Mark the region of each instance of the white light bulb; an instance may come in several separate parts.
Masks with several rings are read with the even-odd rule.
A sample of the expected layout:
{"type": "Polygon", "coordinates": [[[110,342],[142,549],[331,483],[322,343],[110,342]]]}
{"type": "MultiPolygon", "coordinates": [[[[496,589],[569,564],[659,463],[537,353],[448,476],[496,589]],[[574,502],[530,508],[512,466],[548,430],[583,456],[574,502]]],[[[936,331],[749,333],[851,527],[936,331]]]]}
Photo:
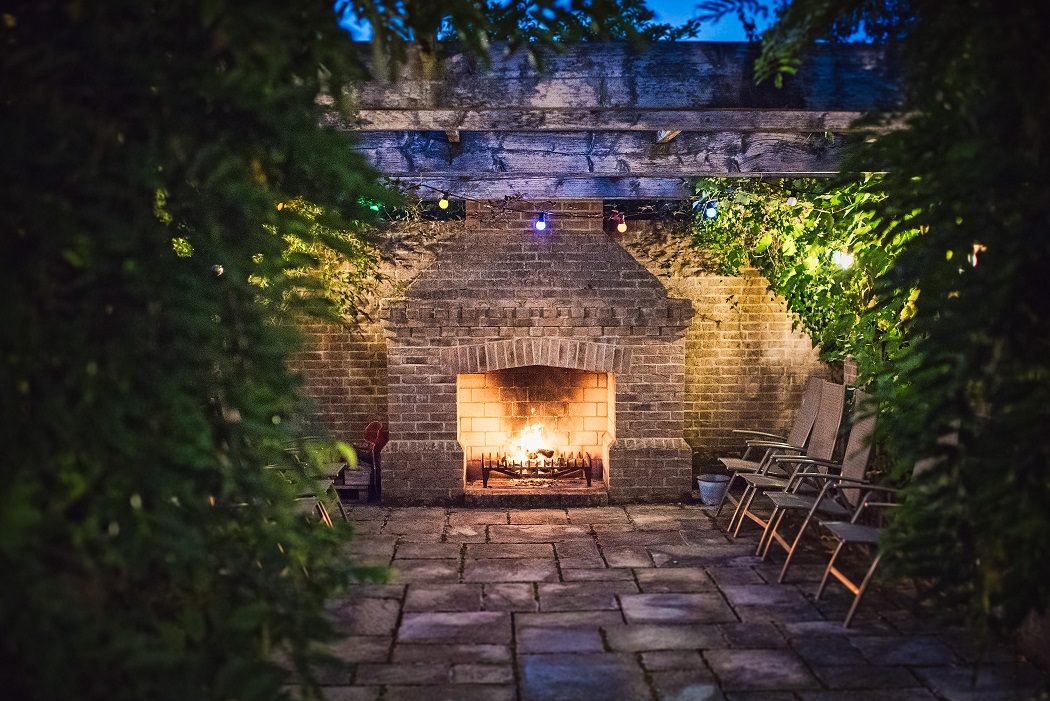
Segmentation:
{"type": "Polygon", "coordinates": [[[832,253],[832,262],[839,267],[844,269],[848,268],[852,265],[854,258],[852,254],[845,250],[839,250],[832,253]]]}

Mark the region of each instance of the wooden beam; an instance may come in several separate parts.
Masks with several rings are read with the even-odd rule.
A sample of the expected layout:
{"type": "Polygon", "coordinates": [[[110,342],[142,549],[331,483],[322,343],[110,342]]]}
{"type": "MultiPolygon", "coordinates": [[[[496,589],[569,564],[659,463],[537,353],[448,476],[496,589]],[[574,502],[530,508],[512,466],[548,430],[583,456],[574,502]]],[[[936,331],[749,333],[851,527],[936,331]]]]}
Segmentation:
{"type": "Polygon", "coordinates": [[[413,109],[362,109],[345,117],[329,110],[322,115],[321,122],[324,126],[344,131],[516,131],[642,131],[655,132],[673,130],[699,132],[842,132],[850,130],[853,122],[863,114],[853,111],[673,109],[619,110],[585,109],[486,109],[482,110],[435,108],[413,109]]]}
{"type": "MultiPolygon", "coordinates": [[[[486,67],[478,57],[448,48],[435,68],[431,60],[426,67],[417,57],[407,62],[397,82],[371,81],[350,86],[351,96],[360,110],[393,109],[424,110],[428,109],[479,110],[505,109],[538,110],[550,109],[655,110],[740,109],[865,112],[875,108],[891,109],[900,102],[896,70],[883,48],[858,44],[815,45],[795,75],[785,76],[783,88],[754,83],[754,63],[761,48],[756,44],[725,42],[654,42],[643,51],[621,43],[585,43],[545,55],[543,71],[537,70],[521,51],[506,56],[506,45],[493,45],[491,67],[486,67]]],[[[360,49],[367,55],[367,44],[360,49]]]]}
{"type": "Polygon", "coordinates": [[[741,133],[683,133],[667,144],[656,145],[648,134],[641,132],[520,132],[510,133],[462,132],[461,142],[453,147],[439,133],[399,132],[369,132],[358,134],[351,148],[363,154],[371,165],[387,176],[439,176],[488,177],[504,174],[521,177],[637,177],[686,178],[700,175],[825,174],[836,172],[846,139],[842,134],[830,139],[821,134],[741,133]]]}
{"type": "Polygon", "coordinates": [[[510,197],[536,200],[553,199],[666,199],[683,200],[695,194],[688,179],[673,178],[617,177],[507,177],[486,176],[482,177],[453,177],[421,176],[402,179],[392,178],[392,182],[424,199],[434,199],[437,192],[447,192],[454,198],[499,199],[510,197]]]}
{"type": "Polygon", "coordinates": [[[460,143],[460,132],[455,129],[447,129],[443,131],[445,131],[446,137],[449,143],[460,143]]]}
{"type": "Polygon", "coordinates": [[[667,143],[679,134],[681,133],[682,129],[673,129],[669,130],[658,130],[656,136],[656,143],[661,143],[659,144],[667,143]]]}

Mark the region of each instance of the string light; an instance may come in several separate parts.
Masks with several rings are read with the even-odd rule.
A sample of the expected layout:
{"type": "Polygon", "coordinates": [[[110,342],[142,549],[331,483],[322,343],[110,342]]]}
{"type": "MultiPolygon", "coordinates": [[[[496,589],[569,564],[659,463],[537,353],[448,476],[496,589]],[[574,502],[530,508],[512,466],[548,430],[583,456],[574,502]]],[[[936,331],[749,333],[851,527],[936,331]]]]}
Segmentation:
{"type": "Polygon", "coordinates": [[[718,215],[717,202],[713,199],[705,202],[703,209],[703,217],[706,219],[715,219],[718,215]]]}
{"type": "Polygon", "coordinates": [[[540,231],[546,231],[548,223],[547,218],[547,212],[541,212],[539,216],[536,220],[534,224],[535,230],[540,231]]]}
{"type": "Polygon", "coordinates": [[[443,193],[441,197],[438,201],[438,207],[443,210],[448,209],[449,206],[448,193],[443,193]]]}
{"type": "Polygon", "coordinates": [[[796,206],[798,202],[796,197],[792,196],[789,196],[786,201],[787,206],[792,207],[796,206]]]}
{"type": "Polygon", "coordinates": [[[628,227],[625,215],[621,213],[616,216],[617,222],[616,228],[617,232],[622,233],[627,233],[628,227]]]}
{"type": "Polygon", "coordinates": [[[832,252],[832,262],[841,268],[845,269],[850,267],[853,263],[854,257],[848,250],[843,249],[832,252]]]}

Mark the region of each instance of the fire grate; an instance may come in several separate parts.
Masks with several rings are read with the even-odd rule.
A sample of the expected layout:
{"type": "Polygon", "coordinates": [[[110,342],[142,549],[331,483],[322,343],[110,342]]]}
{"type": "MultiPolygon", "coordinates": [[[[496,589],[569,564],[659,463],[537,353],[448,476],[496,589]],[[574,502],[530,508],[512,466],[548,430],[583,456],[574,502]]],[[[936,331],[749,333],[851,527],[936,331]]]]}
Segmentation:
{"type": "Polygon", "coordinates": [[[582,473],[586,480],[587,486],[591,487],[591,473],[592,461],[590,453],[578,453],[574,456],[555,456],[553,451],[541,451],[530,454],[523,459],[515,459],[498,453],[495,458],[490,454],[482,457],[482,477],[483,487],[487,489],[490,473],[495,472],[519,479],[557,479],[582,473]]]}

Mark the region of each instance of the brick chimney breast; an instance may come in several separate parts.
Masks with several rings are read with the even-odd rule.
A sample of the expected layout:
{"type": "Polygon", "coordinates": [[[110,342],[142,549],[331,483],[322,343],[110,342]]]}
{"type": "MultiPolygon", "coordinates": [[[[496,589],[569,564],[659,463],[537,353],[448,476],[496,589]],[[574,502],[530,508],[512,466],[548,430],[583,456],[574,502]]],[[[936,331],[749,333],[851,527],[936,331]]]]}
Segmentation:
{"type": "Polygon", "coordinates": [[[385,300],[381,312],[388,349],[390,441],[384,452],[383,501],[412,503],[460,501],[465,491],[465,462],[457,404],[457,375],[539,365],[609,373],[615,392],[614,424],[608,428],[608,456],[603,475],[611,501],[671,501],[689,498],[692,453],[683,438],[684,336],[694,312],[688,300],[670,298],[660,281],[603,231],[601,200],[537,203],[516,202],[492,215],[484,203],[469,203],[466,227],[407,289],[402,299],[385,300]],[[548,212],[548,230],[539,233],[531,225],[539,211],[548,212]]]}

